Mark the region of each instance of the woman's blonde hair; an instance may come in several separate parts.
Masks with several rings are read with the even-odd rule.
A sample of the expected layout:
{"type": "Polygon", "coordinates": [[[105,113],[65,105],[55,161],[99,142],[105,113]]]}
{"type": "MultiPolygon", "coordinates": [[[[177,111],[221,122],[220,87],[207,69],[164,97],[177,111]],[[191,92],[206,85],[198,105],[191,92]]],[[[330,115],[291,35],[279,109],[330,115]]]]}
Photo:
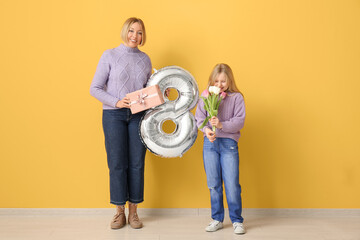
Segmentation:
{"type": "Polygon", "coordinates": [[[130,17],[132,18],[127,19],[123,25],[121,33],[121,37],[124,42],[127,43],[127,38],[129,30],[132,24],[137,23],[138,23],[141,25],[142,31],[142,39],[140,45],[141,46],[143,46],[145,44],[146,40],[146,35],[145,26],[143,22],[140,18],[130,17]]]}
{"type": "Polygon", "coordinates": [[[226,92],[237,92],[242,94],[237,87],[236,84],[233,73],[229,65],[228,65],[224,63],[221,63],[216,65],[210,75],[208,83],[208,87],[214,85],[216,79],[219,74],[224,73],[229,86],[226,92]]]}

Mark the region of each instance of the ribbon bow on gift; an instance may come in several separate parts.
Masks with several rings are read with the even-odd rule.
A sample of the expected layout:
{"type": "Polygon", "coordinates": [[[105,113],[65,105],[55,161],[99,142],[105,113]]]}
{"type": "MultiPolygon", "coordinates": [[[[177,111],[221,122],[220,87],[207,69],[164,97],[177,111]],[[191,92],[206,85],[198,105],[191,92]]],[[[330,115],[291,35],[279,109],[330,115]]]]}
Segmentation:
{"type": "Polygon", "coordinates": [[[154,97],[158,95],[156,93],[154,94],[149,95],[147,94],[143,94],[141,91],[140,93],[137,97],[137,100],[130,102],[130,105],[137,104],[141,104],[145,109],[145,99],[148,98],[154,97]]]}
{"type": "Polygon", "coordinates": [[[145,99],[148,95],[147,94],[143,94],[141,91],[140,94],[138,96],[138,101],[137,99],[136,103],[141,103],[139,104],[145,105],[145,99]]]}

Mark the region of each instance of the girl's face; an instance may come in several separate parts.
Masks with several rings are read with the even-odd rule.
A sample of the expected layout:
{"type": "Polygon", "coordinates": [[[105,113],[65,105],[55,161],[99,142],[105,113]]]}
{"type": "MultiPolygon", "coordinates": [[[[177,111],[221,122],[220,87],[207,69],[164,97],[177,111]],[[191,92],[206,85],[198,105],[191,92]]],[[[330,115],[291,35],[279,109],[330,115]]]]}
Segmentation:
{"type": "Polygon", "coordinates": [[[226,74],[222,72],[223,73],[218,74],[214,81],[214,86],[219,87],[221,90],[221,92],[225,92],[228,88],[229,86],[226,76],[226,74]]]}
{"type": "Polygon", "coordinates": [[[129,47],[134,48],[138,47],[139,44],[140,46],[142,39],[142,28],[141,26],[137,21],[130,26],[129,31],[127,37],[127,42],[125,45],[129,47]]]}

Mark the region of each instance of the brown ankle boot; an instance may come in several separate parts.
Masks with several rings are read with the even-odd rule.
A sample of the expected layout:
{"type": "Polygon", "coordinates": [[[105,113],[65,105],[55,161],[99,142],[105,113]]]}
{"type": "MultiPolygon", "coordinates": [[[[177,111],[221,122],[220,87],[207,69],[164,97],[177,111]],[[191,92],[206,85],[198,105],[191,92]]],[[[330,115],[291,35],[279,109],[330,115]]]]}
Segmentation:
{"type": "Polygon", "coordinates": [[[131,227],[135,229],[138,229],[143,227],[143,225],[139,218],[137,214],[137,205],[129,202],[129,212],[128,221],[131,227]]]}
{"type": "Polygon", "coordinates": [[[124,205],[120,206],[116,206],[117,212],[114,216],[111,222],[111,229],[119,229],[126,225],[125,209],[124,205]]]}

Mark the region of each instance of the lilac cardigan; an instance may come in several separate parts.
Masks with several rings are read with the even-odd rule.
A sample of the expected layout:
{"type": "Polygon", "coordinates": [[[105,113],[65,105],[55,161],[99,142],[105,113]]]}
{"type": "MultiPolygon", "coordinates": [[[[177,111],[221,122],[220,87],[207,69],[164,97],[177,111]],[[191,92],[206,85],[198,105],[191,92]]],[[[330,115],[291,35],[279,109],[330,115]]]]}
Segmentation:
{"type": "MultiPolygon", "coordinates": [[[[231,93],[226,96],[220,104],[218,112],[218,120],[222,123],[223,127],[222,129],[216,129],[216,138],[231,138],[238,142],[240,135],[240,129],[242,129],[244,125],[245,115],[245,107],[243,95],[239,93],[231,93]]],[[[199,127],[203,122],[208,115],[208,114],[204,108],[204,103],[202,99],[200,99],[198,105],[195,115],[197,126],[199,127]]],[[[204,128],[199,130],[204,131],[206,127],[212,128],[209,121],[204,128]]],[[[205,134],[204,132],[204,137],[206,137],[205,134]]]]}
{"type": "Polygon", "coordinates": [[[152,69],[151,61],[148,55],[136,48],[131,48],[122,44],[118,47],[113,49],[106,50],[101,57],[97,67],[96,72],[90,87],[90,94],[103,103],[103,109],[116,109],[116,103],[120,100],[125,97],[126,94],[140,89],[145,87],[147,82],[151,75],[152,69]]]}

